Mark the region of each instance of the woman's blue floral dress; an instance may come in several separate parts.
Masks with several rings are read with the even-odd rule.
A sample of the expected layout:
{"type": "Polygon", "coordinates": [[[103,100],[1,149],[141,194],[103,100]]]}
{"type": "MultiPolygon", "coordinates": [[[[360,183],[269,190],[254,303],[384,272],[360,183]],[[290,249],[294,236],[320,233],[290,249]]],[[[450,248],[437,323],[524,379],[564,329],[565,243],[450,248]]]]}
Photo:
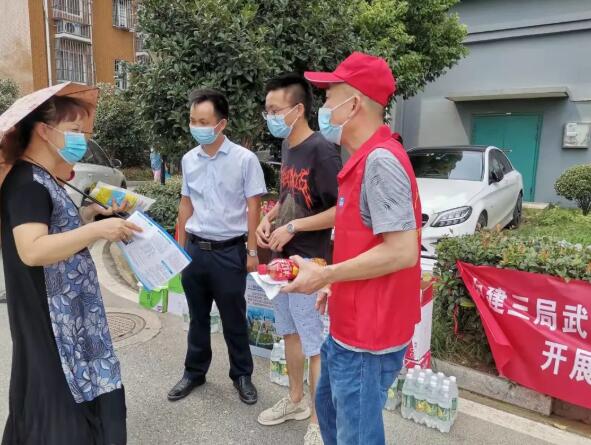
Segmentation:
{"type": "Polygon", "coordinates": [[[120,364],[114,351],[98,281],[96,269],[88,249],[84,249],[65,260],[45,267],[30,267],[22,263],[14,242],[13,228],[29,223],[47,224],[50,235],[76,230],[81,225],[78,210],[65,191],[46,171],[32,164],[21,162],[14,166],[4,182],[1,192],[2,250],[5,267],[7,298],[13,345],[13,366],[10,391],[10,412],[2,444],[78,444],[125,444],[125,406],[120,364]]]}

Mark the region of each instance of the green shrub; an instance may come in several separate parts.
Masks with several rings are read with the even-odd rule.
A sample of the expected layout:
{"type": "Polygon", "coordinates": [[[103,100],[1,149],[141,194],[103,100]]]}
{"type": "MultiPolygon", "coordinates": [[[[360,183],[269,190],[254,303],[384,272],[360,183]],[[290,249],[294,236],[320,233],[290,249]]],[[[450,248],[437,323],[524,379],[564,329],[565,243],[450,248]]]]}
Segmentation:
{"type": "Polygon", "coordinates": [[[166,181],[166,185],[162,185],[157,183],[153,183],[143,184],[137,187],[136,192],[154,199],[157,200],[146,213],[160,224],[164,228],[171,232],[173,231],[177,221],[178,211],[181,195],[181,189],[182,181],[180,177],[174,177],[166,181]]]}
{"type": "Polygon", "coordinates": [[[154,177],[152,170],[148,167],[131,167],[122,169],[124,174],[125,174],[127,181],[153,181],[154,177]]]}
{"type": "Polygon", "coordinates": [[[591,281],[591,249],[546,237],[536,238],[522,238],[509,232],[485,231],[474,235],[444,239],[437,245],[437,256],[436,273],[438,280],[435,285],[436,298],[434,308],[432,349],[435,356],[456,361],[476,367],[488,367],[492,369],[493,359],[479,315],[458,271],[456,263],[460,261],[477,265],[484,265],[557,276],[567,279],[577,279],[591,281]],[[454,334],[454,319],[457,320],[459,335],[454,334]]]}
{"type": "Polygon", "coordinates": [[[7,110],[18,98],[20,94],[19,89],[17,85],[13,80],[9,79],[0,79],[0,114],[7,110]]]}
{"type": "Polygon", "coordinates": [[[591,209],[591,164],[585,164],[572,167],[566,170],[558,179],[555,184],[555,189],[558,195],[577,203],[578,207],[583,211],[583,215],[587,215],[591,209]]]}

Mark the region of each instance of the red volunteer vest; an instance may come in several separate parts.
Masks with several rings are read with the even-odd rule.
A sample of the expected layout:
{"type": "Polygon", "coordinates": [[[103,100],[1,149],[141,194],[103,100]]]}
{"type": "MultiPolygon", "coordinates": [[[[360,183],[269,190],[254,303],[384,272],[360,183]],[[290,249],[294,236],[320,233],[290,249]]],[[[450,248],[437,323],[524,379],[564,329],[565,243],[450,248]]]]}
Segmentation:
{"type": "MultiPolygon", "coordinates": [[[[415,266],[376,279],[338,283],[333,284],[329,307],[331,336],[348,345],[359,348],[377,351],[400,345],[409,341],[413,334],[415,325],[420,319],[420,260],[415,266]]],[[[367,156],[377,148],[384,148],[394,154],[404,168],[410,180],[412,193],[415,221],[420,233],[422,222],[420,201],[414,172],[407,154],[401,144],[394,139],[389,128],[384,125],[351,157],[338,176],[339,190],[335,225],[334,262],[338,263],[351,259],[383,242],[382,236],[375,236],[370,228],[366,227],[363,223],[360,211],[360,196],[367,156]]],[[[420,234],[418,242],[420,251],[420,234]]]]}

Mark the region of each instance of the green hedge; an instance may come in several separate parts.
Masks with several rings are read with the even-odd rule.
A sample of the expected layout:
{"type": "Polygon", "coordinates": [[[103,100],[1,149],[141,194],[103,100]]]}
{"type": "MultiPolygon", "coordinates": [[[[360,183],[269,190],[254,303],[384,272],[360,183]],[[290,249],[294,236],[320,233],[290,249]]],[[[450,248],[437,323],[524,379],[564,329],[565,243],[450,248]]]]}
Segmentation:
{"type": "Polygon", "coordinates": [[[585,247],[546,237],[536,238],[522,238],[509,231],[486,231],[470,236],[443,239],[437,246],[437,254],[438,258],[435,270],[438,280],[435,286],[436,297],[434,307],[432,349],[435,356],[490,371],[494,370],[492,355],[481,322],[478,312],[462,280],[456,265],[458,260],[477,265],[485,265],[558,276],[567,279],[578,279],[591,281],[591,247],[585,247]],[[454,333],[454,317],[457,321],[459,336],[454,333]]]}
{"type": "Polygon", "coordinates": [[[182,181],[180,177],[174,177],[166,181],[166,186],[155,182],[139,185],[135,191],[140,194],[147,196],[156,200],[147,213],[163,227],[172,233],[176,224],[181,194],[181,189],[182,181]]]}

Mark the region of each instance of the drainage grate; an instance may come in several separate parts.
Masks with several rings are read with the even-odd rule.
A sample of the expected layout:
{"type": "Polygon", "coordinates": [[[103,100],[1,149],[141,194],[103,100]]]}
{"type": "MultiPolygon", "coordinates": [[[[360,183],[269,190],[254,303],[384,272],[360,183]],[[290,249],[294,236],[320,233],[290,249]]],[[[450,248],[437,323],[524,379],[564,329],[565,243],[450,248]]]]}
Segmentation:
{"type": "Polygon", "coordinates": [[[146,324],[145,320],[137,315],[119,312],[108,312],[107,317],[110,329],[112,339],[114,343],[124,340],[137,334],[143,330],[146,324]]]}

